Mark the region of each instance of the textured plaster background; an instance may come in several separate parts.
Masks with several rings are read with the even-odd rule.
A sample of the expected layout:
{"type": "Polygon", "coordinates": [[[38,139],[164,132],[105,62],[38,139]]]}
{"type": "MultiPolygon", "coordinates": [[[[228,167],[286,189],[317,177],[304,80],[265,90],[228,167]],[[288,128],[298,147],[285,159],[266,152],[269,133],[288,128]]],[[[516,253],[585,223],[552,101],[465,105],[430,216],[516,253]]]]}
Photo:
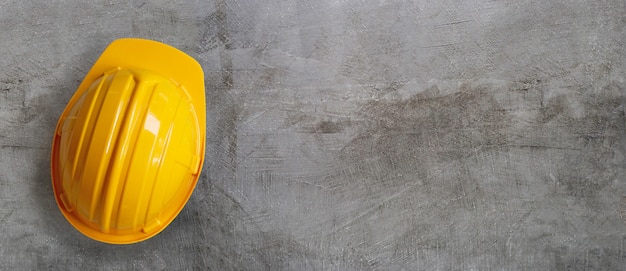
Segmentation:
{"type": "Polygon", "coordinates": [[[481,0],[277,1],[26,1],[4,0],[0,5],[0,268],[36,270],[206,270],[618,270],[626,267],[626,85],[625,80],[626,2],[620,0],[574,1],[481,0]],[[205,70],[208,121],[206,162],[195,192],[177,219],[161,234],[137,245],[115,246],[94,242],[73,229],[58,210],[52,193],[49,164],[51,139],[57,119],[86,72],[109,42],[120,37],[142,37],[166,42],[194,56],[205,70]]]}

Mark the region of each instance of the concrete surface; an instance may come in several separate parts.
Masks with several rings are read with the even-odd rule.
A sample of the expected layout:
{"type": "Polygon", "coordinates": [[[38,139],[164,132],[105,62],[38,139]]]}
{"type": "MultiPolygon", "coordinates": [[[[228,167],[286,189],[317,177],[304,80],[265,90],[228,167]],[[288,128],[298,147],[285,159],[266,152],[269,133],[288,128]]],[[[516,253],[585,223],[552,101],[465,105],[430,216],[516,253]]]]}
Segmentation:
{"type": "Polygon", "coordinates": [[[480,0],[406,1],[276,1],[223,0],[213,1],[27,1],[7,0],[0,2],[0,234],[0,267],[5,270],[392,270],[626,270],[626,189],[625,46],[626,4],[623,0],[571,1],[480,0]],[[206,164],[194,194],[178,218],[160,235],[136,245],[116,246],[94,242],[75,231],[62,216],[54,201],[49,174],[50,143],[57,118],[88,69],[108,43],[119,37],[142,37],[163,41],[181,49],[198,59],[205,69],[208,119],[206,164]]]}

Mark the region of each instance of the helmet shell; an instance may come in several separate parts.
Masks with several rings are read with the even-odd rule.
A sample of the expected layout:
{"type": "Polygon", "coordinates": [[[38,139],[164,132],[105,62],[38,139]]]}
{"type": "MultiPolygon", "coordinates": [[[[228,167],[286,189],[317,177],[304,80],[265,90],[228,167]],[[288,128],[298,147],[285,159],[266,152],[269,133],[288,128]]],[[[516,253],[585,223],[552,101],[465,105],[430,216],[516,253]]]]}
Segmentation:
{"type": "Polygon", "coordinates": [[[52,148],[51,167],[52,181],[55,197],[61,211],[68,221],[79,231],[90,238],[107,243],[120,244],[135,243],[149,238],[161,232],[173,220],[186,204],[196,185],[204,159],[206,117],[203,73],[199,64],[189,56],[170,46],[153,41],[138,39],[122,39],[114,42],[107,48],[89,72],[68,104],[58,122],[52,148]]]}

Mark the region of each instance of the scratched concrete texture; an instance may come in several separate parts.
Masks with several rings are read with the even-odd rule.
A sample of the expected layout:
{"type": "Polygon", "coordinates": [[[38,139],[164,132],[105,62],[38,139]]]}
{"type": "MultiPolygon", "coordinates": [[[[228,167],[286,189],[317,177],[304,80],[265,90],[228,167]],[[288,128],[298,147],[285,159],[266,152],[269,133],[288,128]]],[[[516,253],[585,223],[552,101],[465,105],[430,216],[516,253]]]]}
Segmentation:
{"type": "Polygon", "coordinates": [[[6,0],[0,2],[0,243],[0,269],[7,270],[618,270],[626,270],[626,85],[625,80],[626,2],[620,0],[568,1],[490,0],[338,1],[279,0],[157,1],[28,1],[6,0]],[[198,59],[205,71],[208,122],[205,164],[194,194],[174,223],[156,237],[137,244],[120,246],[100,243],[81,235],[66,221],[56,206],[51,187],[49,162],[51,141],[57,118],[87,71],[108,43],[120,37],[142,37],[169,43],[198,59]]]}

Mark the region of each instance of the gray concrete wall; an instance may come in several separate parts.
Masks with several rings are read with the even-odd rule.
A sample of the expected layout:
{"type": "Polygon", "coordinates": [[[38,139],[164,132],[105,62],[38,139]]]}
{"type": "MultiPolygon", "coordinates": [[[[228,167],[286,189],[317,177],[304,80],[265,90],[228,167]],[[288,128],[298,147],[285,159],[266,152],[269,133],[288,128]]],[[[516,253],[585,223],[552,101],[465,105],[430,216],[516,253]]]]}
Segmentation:
{"type": "Polygon", "coordinates": [[[21,1],[9,0],[0,2],[0,267],[5,270],[184,270],[564,270],[622,270],[626,267],[625,82],[626,3],[619,0],[585,1],[452,0],[436,1],[246,1],[21,1]],[[205,69],[208,120],[206,162],[197,188],[179,217],[160,235],[136,245],[116,246],[99,243],[81,235],[68,224],[56,206],[51,188],[49,162],[51,139],[58,117],[88,69],[108,43],[119,37],[142,37],[166,42],[194,56],[205,69]]]}

